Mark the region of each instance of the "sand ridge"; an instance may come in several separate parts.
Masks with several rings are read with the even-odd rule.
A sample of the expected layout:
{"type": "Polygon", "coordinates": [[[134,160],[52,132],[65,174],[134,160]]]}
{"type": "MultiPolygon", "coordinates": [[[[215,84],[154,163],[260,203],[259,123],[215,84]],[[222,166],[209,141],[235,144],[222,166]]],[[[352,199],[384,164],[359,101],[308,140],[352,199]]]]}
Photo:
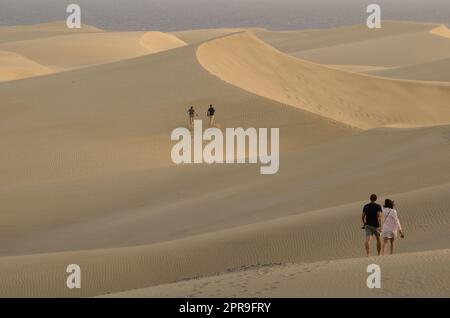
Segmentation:
{"type": "Polygon", "coordinates": [[[36,39],[40,38],[44,38],[62,35],[75,34],[88,33],[92,33],[105,32],[98,28],[89,25],[83,24],[80,29],[71,29],[67,28],[66,22],[62,21],[54,21],[46,23],[29,25],[5,26],[0,27],[0,43],[12,42],[36,39]]]}
{"type": "MultiPolygon", "coordinates": [[[[256,37],[264,29],[237,33],[233,30],[189,31],[174,34],[94,31],[90,34],[29,33],[34,27],[22,27],[28,31],[1,45],[22,50],[23,56],[42,65],[76,68],[63,72],[0,83],[0,149],[5,149],[0,158],[0,296],[67,297],[112,295],[163,296],[288,296],[326,296],[343,295],[370,296],[364,288],[367,260],[364,255],[361,209],[371,191],[395,200],[407,237],[398,243],[398,256],[379,260],[388,268],[386,288],[374,296],[439,296],[447,294],[449,276],[442,269],[448,261],[449,236],[450,127],[447,123],[449,99],[448,84],[389,80],[335,70],[281,53],[256,37]],[[193,104],[204,120],[209,103],[215,104],[220,127],[280,127],[280,173],[269,178],[259,175],[259,167],[248,165],[174,165],[170,158],[170,133],[176,127],[186,127],[186,108],[193,104]],[[82,290],[70,290],[66,288],[67,265],[76,263],[82,267],[82,290]],[[64,58],[45,53],[43,43],[64,50],[74,39],[80,45],[64,58]],[[169,49],[152,55],[147,52],[165,45],[169,49]],[[326,281],[332,281],[333,290],[323,288],[326,281]],[[99,46],[99,54],[91,53],[92,45],[99,46]],[[360,280],[351,279],[356,271],[360,280]]],[[[337,30],[308,31],[309,47],[361,40],[362,32],[356,26],[337,30]],[[337,42],[327,42],[337,34],[337,42]]],[[[376,36],[384,38],[428,33],[435,25],[404,24],[376,36]]],[[[296,47],[288,37],[302,32],[282,33],[284,44],[296,47]]]]}
{"type": "MultiPolygon", "coordinates": [[[[363,234],[353,229],[359,226],[358,220],[354,218],[354,214],[358,214],[362,202],[356,202],[351,204],[250,225],[188,237],[184,239],[164,242],[151,245],[99,250],[90,250],[5,257],[0,257],[0,280],[7,288],[0,290],[2,295],[51,296],[57,295],[70,296],[93,296],[168,283],[190,278],[209,276],[220,273],[245,269],[244,267],[269,264],[330,262],[331,260],[348,259],[361,257],[363,234]],[[64,267],[72,263],[76,263],[83,267],[86,279],[83,289],[75,291],[68,290],[64,283],[64,267]],[[23,281],[27,282],[27,290],[23,290],[23,281]],[[46,284],[41,283],[41,277],[45,277],[46,284]],[[22,276],[21,280],[13,280],[18,275],[22,276]],[[21,264],[20,273],[15,264],[21,264]],[[322,243],[312,245],[312,241],[322,243]],[[337,234],[341,239],[335,240],[337,234]]],[[[392,196],[402,203],[402,218],[408,238],[400,243],[400,253],[444,249],[448,239],[449,216],[446,212],[449,205],[448,196],[449,184],[392,196]]],[[[422,285],[408,285],[409,292],[421,293],[422,285]]],[[[397,270],[408,267],[402,262],[397,270]]],[[[365,266],[360,270],[365,276],[365,266]]],[[[334,275],[334,269],[327,275],[334,275]]],[[[443,275],[444,282],[449,276],[443,275]]],[[[351,267],[347,274],[353,273],[351,267]]],[[[416,265],[410,269],[416,271],[416,265]]]]}
{"type": "Polygon", "coordinates": [[[0,51],[0,64],[1,68],[0,73],[0,81],[6,81],[15,80],[23,78],[49,74],[53,72],[52,70],[25,57],[17,53],[4,51],[0,51]]]}
{"type": "Polygon", "coordinates": [[[450,40],[450,31],[446,25],[442,25],[432,30],[431,31],[432,34],[440,36],[445,38],[449,38],[450,40]]]}
{"type": "MultiPolygon", "coordinates": [[[[53,73],[78,68],[110,63],[173,49],[186,45],[186,43],[172,35],[159,32],[76,32],[72,33],[58,34],[53,36],[8,42],[0,44],[0,50],[12,52],[22,56],[34,63],[41,65],[53,73]]],[[[19,69],[15,72],[18,74],[14,79],[29,77],[36,74],[40,76],[43,72],[37,73],[30,65],[30,69],[27,73],[19,69]]]]}
{"type": "Polygon", "coordinates": [[[447,68],[433,67],[450,57],[450,43],[445,37],[448,33],[446,26],[434,24],[424,24],[395,21],[385,21],[381,29],[370,30],[364,25],[360,25],[330,29],[294,31],[261,31],[255,33],[258,37],[281,51],[296,57],[318,63],[332,66],[339,69],[360,73],[374,74],[393,78],[404,79],[434,81],[447,81],[447,68]]]}
{"type": "Polygon", "coordinates": [[[294,58],[276,50],[249,33],[228,36],[202,44],[197,51],[198,60],[208,71],[227,82],[259,95],[285,103],[349,125],[364,129],[386,125],[406,123],[413,124],[427,124],[444,123],[450,120],[448,105],[450,98],[450,85],[431,85],[424,83],[393,81],[343,72],[294,58]]]}
{"type": "Polygon", "coordinates": [[[152,287],[105,295],[101,297],[192,297],[232,298],[239,297],[249,298],[282,297],[354,297],[358,298],[387,297],[447,297],[450,291],[447,265],[450,260],[450,249],[438,251],[404,254],[380,258],[360,259],[350,259],[324,262],[259,266],[225,274],[152,287]],[[367,266],[374,263],[380,265],[382,270],[382,289],[370,289],[365,286],[365,281],[367,277],[365,270],[367,266]],[[399,289],[399,285],[406,286],[407,290],[399,289]]]}

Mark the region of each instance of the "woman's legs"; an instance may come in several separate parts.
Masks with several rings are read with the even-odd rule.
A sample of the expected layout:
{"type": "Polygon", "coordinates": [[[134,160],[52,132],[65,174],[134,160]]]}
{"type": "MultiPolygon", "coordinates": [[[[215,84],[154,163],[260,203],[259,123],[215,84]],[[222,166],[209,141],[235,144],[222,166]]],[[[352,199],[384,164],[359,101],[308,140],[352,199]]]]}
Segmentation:
{"type": "Polygon", "coordinates": [[[386,246],[388,242],[389,239],[385,237],[383,237],[382,251],[382,255],[383,255],[385,254],[386,246]]]}
{"type": "Polygon", "coordinates": [[[390,239],[390,253],[391,255],[394,254],[394,250],[395,244],[394,245],[395,239],[395,237],[394,237],[390,239]]]}

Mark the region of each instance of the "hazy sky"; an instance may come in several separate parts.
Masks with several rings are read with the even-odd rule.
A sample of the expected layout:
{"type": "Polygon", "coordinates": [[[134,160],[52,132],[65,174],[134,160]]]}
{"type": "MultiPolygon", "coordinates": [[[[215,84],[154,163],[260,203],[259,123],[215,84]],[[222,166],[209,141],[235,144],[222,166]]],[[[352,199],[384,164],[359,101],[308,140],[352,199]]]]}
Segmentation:
{"type": "Polygon", "coordinates": [[[329,27],[359,23],[363,23],[366,18],[365,8],[371,3],[379,3],[382,8],[382,18],[434,22],[450,24],[450,0],[0,0],[0,25],[28,24],[66,19],[65,9],[68,4],[75,3],[81,5],[83,22],[89,24],[108,29],[129,30],[149,29],[167,31],[183,29],[235,26],[259,26],[275,29],[291,29],[329,27]]]}

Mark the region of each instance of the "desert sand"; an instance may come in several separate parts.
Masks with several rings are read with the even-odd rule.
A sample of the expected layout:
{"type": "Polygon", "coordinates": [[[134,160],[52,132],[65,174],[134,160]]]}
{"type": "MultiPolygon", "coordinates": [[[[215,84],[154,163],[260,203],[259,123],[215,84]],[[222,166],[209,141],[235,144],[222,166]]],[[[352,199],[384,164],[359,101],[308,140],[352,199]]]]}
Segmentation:
{"type": "Polygon", "coordinates": [[[79,32],[68,32],[57,22],[44,25],[0,28],[0,69],[4,82],[0,83],[0,201],[0,296],[57,297],[315,297],[450,296],[450,275],[448,268],[450,241],[450,86],[447,69],[435,65],[450,59],[449,40],[439,25],[389,21],[381,31],[369,34],[361,25],[327,30],[273,31],[261,29],[225,29],[184,31],[167,34],[159,32],[110,32],[86,26],[79,32]],[[187,126],[186,110],[192,104],[203,117],[210,102],[216,106],[219,127],[280,127],[280,172],[273,176],[261,176],[257,165],[174,165],[170,158],[172,129],[187,126]],[[395,255],[365,259],[360,217],[362,208],[371,192],[395,199],[406,234],[395,255]],[[367,264],[379,263],[383,270],[383,288],[374,292],[365,286],[367,264]],[[70,290],[66,286],[68,264],[80,264],[82,271],[82,289],[70,290]],[[416,56],[400,58],[409,44],[432,45],[441,50],[418,51],[416,56]],[[350,46],[354,60],[319,60],[350,46]],[[401,75],[366,74],[372,72],[390,72],[409,68],[423,69],[424,78],[403,70],[401,75]],[[386,53],[359,57],[375,41],[386,53]],[[426,76],[428,64],[439,76],[426,76]],[[306,52],[318,60],[300,56],[306,52]]]}
{"type": "MultiPolygon", "coordinates": [[[[55,33],[51,36],[47,33],[43,34],[36,32],[35,38],[15,41],[10,40],[5,43],[0,43],[0,51],[10,54],[10,59],[2,58],[1,65],[10,68],[10,72],[2,70],[0,74],[2,80],[12,80],[86,67],[104,64],[160,52],[186,45],[183,41],[172,35],[159,32],[118,32],[86,31],[82,28],[71,33],[63,32],[65,26],[57,24],[51,28],[55,33]],[[28,73],[23,69],[28,65],[28,73]],[[21,60],[17,61],[19,56],[21,60]]],[[[25,32],[28,36],[29,29],[25,31],[15,31],[20,35],[25,32]]]]}

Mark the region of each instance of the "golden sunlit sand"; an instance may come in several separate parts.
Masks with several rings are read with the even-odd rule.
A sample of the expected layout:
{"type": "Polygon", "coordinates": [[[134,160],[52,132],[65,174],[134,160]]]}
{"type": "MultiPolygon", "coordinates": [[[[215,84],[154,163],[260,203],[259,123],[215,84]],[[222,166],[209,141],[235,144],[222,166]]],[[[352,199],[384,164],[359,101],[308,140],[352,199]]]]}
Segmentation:
{"type": "Polygon", "coordinates": [[[181,31],[172,33],[150,32],[110,32],[91,27],[68,31],[60,21],[47,24],[0,28],[0,147],[3,151],[0,157],[0,296],[46,297],[108,296],[121,297],[334,297],[449,296],[450,204],[450,85],[447,66],[450,55],[448,30],[438,25],[391,21],[373,33],[359,26],[320,30],[276,31],[252,28],[181,31]],[[216,127],[280,128],[280,171],[274,176],[260,175],[259,165],[174,165],[170,157],[170,134],[177,127],[187,127],[187,107],[193,105],[204,120],[209,103],[216,105],[216,127]],[[372,192],[394,199],[407,237],[398,242],[397,255],[366,259],[360,218],[362,207],[372,192]],[[376,291],[366,288],[367,264],[375,262],[383,265],[383,289],[376,291]],[[82,289],[67,289],[67,265],[80,264],[82,271],[82,289]],[[402,57],[408,44],[417,48],[417,53],[402,57]],[[374,44],[383,52],[366,54],[374,44]]]}

